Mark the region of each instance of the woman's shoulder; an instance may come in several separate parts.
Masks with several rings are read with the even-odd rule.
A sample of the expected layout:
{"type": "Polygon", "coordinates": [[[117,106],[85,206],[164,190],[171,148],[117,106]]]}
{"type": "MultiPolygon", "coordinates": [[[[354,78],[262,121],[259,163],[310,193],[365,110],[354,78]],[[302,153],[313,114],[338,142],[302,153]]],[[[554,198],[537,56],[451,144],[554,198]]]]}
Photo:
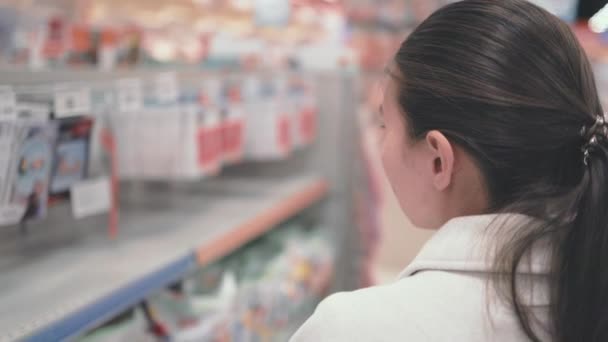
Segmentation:
{"type": "Polygon", "coordinates": [[[448,272],[434,271],[426,271],[388,285],[372,287],[351,292],[337,293],[325,299],[317,308],[313,315],[292,338],[291,342],[334,341],[393,341],[397,337],[402,340],[422,341],[437,337],[438,329],[446,329],[445,324],[454,324],[464,317],[454,317],[455,307],[474,305],[474,311],[479,312],[482,300],[482,292],[483,280],[448,272]]]}

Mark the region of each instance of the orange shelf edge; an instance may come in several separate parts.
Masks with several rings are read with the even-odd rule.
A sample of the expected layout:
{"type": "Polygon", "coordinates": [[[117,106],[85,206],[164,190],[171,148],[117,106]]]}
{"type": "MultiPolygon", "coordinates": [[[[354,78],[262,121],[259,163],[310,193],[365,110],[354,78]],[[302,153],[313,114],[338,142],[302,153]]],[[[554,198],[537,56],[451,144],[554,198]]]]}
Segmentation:
{"type": "Polygon", "coordinates": [[[199,247],[196,252],[197,259],[199,266],[204,266],[228,254],[266,232],[274,228],[279,224],[289,218],[323,198],[328,192],[329,186],[327,182],[323,180],[319,180],[278,202],[274,207],[266,209],[261,213],[227,233],[199,247]]]}

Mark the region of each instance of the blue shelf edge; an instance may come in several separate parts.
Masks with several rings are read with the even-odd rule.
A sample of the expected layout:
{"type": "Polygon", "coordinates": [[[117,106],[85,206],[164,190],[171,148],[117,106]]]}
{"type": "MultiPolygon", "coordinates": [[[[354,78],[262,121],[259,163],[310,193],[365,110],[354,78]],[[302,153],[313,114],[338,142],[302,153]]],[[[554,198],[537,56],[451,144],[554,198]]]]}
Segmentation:
{"type": "Polygon", "coordinates": [[[142,278],[72,313],[61,319],[42,328],[25,338],[25,341],[36,342],[61,341],[73,339],[105,322],[142,301],[155,291],[161,289],[182,278],[195,267],[196,263],[195,253],[191,253],[181,259],[177,260],[142,278]]]}

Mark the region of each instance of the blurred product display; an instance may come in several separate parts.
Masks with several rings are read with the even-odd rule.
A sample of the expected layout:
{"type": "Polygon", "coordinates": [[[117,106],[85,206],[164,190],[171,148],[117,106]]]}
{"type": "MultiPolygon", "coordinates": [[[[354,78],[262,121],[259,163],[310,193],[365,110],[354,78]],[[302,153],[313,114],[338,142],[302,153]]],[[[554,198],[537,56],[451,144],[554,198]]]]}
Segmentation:
{"type": "MultiPolygon", "coordinates": [[[[127,0],[8,0],[0,3],[0,295],[0,340],[47,341],[286,341],[328,293],[374,285],[372,269],[381,234],[380,206],[383,192],[367,141],[381,96],[378,84],[385,67],[407,34],[433,11],[453,0],[127,0]]],[[[588,22],[576,22],[578,0],[546,1],[534,1],[571,23],[593,62],[604,102],[608,105],[608,22],[601,11],[588,22]]]]}
{"type": "Polygon", "coordinates": [[[329,285],[333,258],[331,248],[327,240],[315,233],[303,232],[301,227],[291,225],[277,230],[228,257],[199,271],[189,278],[150,300],[150,305],[157,314],[159,321],[166,322],[171,340],[180,341],[205,341],[286,340],[311,312],[329,285]]]}

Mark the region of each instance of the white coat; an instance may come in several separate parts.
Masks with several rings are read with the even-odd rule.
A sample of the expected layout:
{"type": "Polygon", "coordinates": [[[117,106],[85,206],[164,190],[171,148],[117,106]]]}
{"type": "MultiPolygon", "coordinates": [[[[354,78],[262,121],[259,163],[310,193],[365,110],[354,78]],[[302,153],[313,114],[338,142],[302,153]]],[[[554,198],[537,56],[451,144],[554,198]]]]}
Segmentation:
{"type": "MultiPolygon", "coordinates": [[[[347,293],[334,294],[323,301],[317,308],[315,312],[291,339],[291,342],[320,342],[441,341],[491,341],[496,342],[528,341],[509,307],[488,289],[492,253],[487,241],[487,227],[498,223],[502,218],[517,219],[525,217],[517,215],[483,215],[457,218],[446,223],[427,243],[413,262],[404,270],[397,281],[388,285],[378,286],[347,293]]],[[[546,274],[548,261],[546,249],[535,248],[527,262],[517,271],[523,273],[521,278],[530,279],[531,288],[524,286],[523,299],[532,309],[542,325],[546,326],[548,300],[546,282],[546,274]]],[[[546,331],[535,327],[543,341],[550,341],[546,331]]],[[[509,224],[502,224],[501,233],[508,232],[509,224]]]]}

